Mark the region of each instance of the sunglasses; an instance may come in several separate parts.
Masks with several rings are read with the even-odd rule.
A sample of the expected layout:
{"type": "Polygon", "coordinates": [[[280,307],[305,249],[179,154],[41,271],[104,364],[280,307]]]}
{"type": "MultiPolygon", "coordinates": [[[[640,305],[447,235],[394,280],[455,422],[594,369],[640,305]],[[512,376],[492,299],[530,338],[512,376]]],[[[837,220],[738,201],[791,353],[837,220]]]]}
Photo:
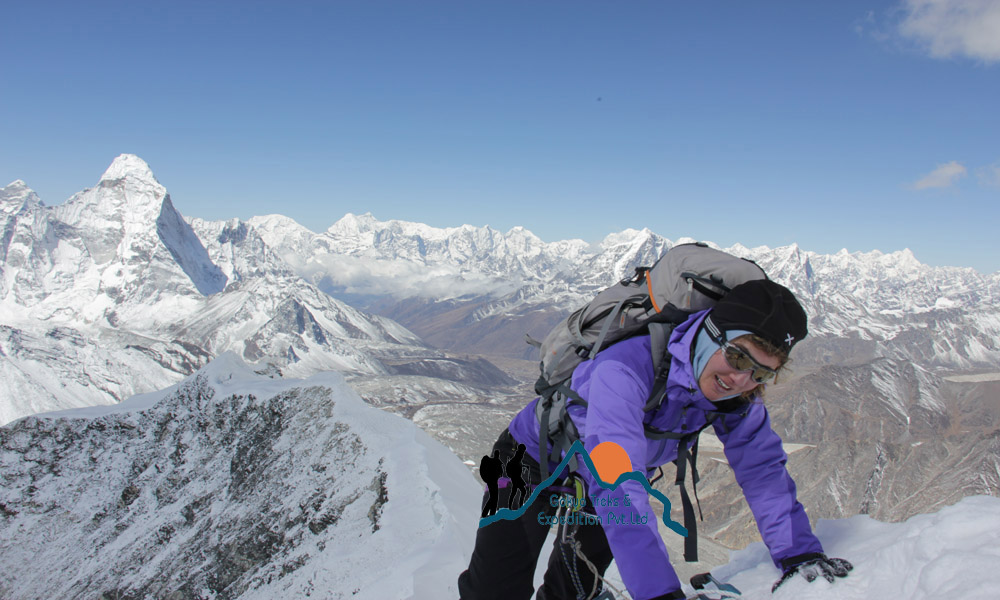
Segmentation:
{"type": "Polygon", "coordinates": [[[729,366],[734,369],[740,371],[751,371],[751,378],[758,384],[764,383],[776,377],[778,371],[762,365],[758,362],[747,352],[742,348],[727,341],[722,344],[725,359],[729,366]]]}

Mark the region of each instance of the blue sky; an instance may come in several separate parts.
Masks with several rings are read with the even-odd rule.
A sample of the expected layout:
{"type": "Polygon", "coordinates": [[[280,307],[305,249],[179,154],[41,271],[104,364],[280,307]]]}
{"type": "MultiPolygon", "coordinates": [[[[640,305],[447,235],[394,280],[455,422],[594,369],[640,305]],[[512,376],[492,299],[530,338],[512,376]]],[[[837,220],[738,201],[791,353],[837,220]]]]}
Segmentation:
{"type": "Polygon", "coordinates": [[[727,245],[798,245],[819,252],[911,249],[922,263],[1000,271],[1000,3],[995,0],[918,0],[811,2],[536,1],[126,2],[39,2],[5,4],[0,50],[0,185],[22,178],[51,206],[94,184],[116,155],[131,152],[145,158],[184,215],[214,219],[281,213],[319,232],[348,212],[448,226],[486,224],[503,231],[520,224],[547,241],[572,238],[594,241],[620,229],[646,227],[673,240],[686,235],[727,245]]]}

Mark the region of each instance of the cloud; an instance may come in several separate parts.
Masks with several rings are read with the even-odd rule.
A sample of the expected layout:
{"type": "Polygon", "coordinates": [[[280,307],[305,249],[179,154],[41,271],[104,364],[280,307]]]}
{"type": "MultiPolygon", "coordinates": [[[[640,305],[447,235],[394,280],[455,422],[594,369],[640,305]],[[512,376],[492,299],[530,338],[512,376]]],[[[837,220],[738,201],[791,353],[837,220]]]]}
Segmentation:
{"type": "Polygon", "coordinates": [[[922,190],[932,188],[944,188],[949,187],[955,183],[959,178],[964,177],[967,173],[967,169],[962,165],[955,161],[949,163],[938,165],[936,169],[913,184],[912,188],[916,190],[922,190]]]}
{"type": "Polygon", "coordinates": [[[431,266],[401,259],[391,260],[330,254],[311,257],[308,262],[295,265],[297,272],[308,280],[315,281],[325,279],[327,284],[345,293],[401,297],[422,297],[440,299],[458,298],[464,295],[495,295],[500,296],[511,293],[520,285],[520,281],[504,280],[477,273],[463,272],[457,267],[450,265],[431,266]]]}
{"type": "Polygon", "coordinates": [[[1000,188],[1000,160],[994,164],[982,167],[975,171],[981,185],[985,187],[996,188],[1000,188]]]}
{"type": "Polygon", "coordinates": [[[904,0],[900,9],[904,15],[899,27],[899,33],[904,37],[915,41],[926,49],[934,58],[946,58],[962,56],[990,63],[1000,61],[1000,3],[995,0],[904,0]]]}

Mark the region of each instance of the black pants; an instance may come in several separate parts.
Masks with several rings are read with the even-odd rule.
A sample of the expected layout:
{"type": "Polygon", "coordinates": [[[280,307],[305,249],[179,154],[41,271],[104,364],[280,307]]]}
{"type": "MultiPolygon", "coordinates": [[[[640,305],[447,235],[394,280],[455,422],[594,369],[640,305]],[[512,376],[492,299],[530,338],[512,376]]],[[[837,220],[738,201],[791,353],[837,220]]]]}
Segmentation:
{"type": "MultiPolygon", "coordinates": [[[[560,496],[559,492],[543,491],[519,519],[512,521],[500,520],[479,529],[469,568],[461,574],[458,581],[460,597],[464,600],[529,600],[534,590],[533,581],[537,561],[550,528],[548,524],[539,524],[539,512],[551,518],[558,510],[550,501],[553,494],[560,496]]],[[[549,557],[547,570],[537,596],[541,600],[574,600],[578,598],[577,583],[588,594],[593,587],[594,577],[586,564],[577,559],[574,552],[560,544],[558,538],[549,557]]],[[[582,551],[603,576],[613,557],[601,524],[579,524],[575,536],[582,545],[582,551]]],[[[517,443],[506,429],[494,446],[504,461],[514,454],[517,443]]],[[[529,470],[526,480],[532,488],[542,481],[538,463],[526,454],[522,462],[529,470]]],[[[509,486],[500,490],[499,506],[506,507],[511,489],[509,486]]],[[[483,500],[483,507],[488,499],[488,491],[483,500]]]]}

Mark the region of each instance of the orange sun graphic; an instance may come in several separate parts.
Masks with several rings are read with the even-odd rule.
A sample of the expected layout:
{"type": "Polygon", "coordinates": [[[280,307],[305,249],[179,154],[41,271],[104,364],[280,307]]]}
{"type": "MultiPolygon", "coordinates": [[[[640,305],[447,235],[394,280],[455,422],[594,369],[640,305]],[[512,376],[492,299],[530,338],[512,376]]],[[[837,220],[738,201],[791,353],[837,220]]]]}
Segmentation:
{"type": "Polygon", "coordinates": [[[589,454],[601,480],[607,483],[615,483],[621,474],[631,472],[633,468],[629,457],[625,450],[616,442],[606,441],[597,445],[589,454]]]}

